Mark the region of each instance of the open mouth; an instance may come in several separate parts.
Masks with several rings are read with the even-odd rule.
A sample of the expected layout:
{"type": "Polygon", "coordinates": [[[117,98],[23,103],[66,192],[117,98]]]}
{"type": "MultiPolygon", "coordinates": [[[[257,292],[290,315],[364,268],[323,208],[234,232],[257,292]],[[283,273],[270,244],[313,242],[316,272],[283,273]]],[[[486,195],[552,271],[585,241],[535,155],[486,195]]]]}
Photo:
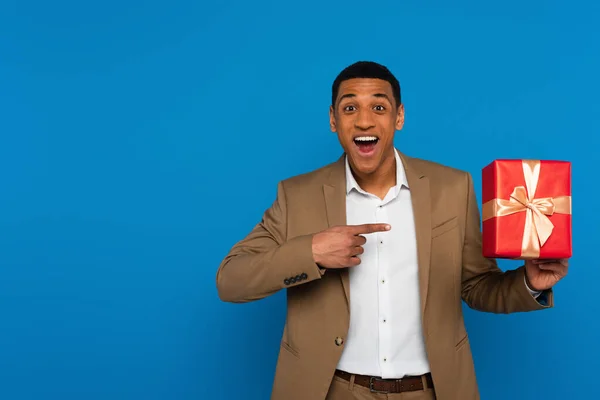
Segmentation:
{"type": "Polygon", "coordinates": [[[354,137],[354,142],[358,148],[360,153],[367,155],[373,152],[379,140],[376,136],[360,136],[355,138],[354,137]]]}

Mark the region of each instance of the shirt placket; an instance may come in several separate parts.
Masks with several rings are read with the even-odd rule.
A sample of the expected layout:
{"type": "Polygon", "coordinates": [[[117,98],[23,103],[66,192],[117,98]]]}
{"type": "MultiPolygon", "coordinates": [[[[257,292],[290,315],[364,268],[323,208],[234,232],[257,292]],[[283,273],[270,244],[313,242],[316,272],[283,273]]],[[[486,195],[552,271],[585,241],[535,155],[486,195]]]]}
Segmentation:
{"type": "MultiPolygon", "coordinates": [[[[389,265],[388,254],[386,250],[387,244],[387,235],[383,232],[377,232],[377,260],[378,282],[378,300],[379,308],[378,318],[379,334],[379,363],[382,374],[384,376],[389,374],[391,360],[390,359],[391,350],[390,345],[390,334],[389,307],[390,285],[387,266],[389,265]]],[[[376,219],[378,223],[388,222],[387,211],[385,206],[382,202],[376,209],[376,219]]]]}

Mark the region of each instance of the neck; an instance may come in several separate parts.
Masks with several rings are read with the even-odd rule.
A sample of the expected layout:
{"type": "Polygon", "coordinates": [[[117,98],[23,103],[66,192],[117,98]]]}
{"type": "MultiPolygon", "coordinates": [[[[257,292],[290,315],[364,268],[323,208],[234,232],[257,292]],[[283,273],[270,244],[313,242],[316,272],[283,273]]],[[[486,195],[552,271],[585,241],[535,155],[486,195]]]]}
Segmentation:
{"type": "Polygon", "coordinates": [[[353,171],[354,176],[359,186],[364,190],[383,199],[388,192],[390,188],[396,185],[396,161],[394,151],[396,150],[393,149],[384,159],[380,166],[376,170],[371,173],[365,174],[358,171],[353,171]]]}

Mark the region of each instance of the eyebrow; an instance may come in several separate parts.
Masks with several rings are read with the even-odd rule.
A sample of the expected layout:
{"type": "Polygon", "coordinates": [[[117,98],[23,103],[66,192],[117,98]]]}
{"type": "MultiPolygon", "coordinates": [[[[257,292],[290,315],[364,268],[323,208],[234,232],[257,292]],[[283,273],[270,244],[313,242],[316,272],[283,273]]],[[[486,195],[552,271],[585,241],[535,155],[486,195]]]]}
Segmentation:
{"type": "MultiPolygon", "coordinates": [[[[385,98],[391,105],[392,103],[392,102],[390,98],[384,93],[377,93],[373,94],[373,97],[381,98],[385,98]]],[[[346,98],[351,98],[356,97],[356,95],[351,93],[347,93],[349,94],[345,94],[340,97],[339,102],[346,98]]]]}

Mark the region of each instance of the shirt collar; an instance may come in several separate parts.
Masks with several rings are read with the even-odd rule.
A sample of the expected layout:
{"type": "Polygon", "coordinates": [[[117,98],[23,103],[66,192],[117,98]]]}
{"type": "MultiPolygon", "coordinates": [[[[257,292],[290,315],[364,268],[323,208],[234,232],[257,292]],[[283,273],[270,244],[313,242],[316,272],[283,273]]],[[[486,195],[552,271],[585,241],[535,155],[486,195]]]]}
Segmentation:
{"type": "MultiPolygon", "coordinates": [[[[397,194],[399,190],[403,185],[408,188],[408,183],[403,163],[402,162],[396,149],[394,153],[396,164],[396,185],[394,188],[397,194]]],[[[352,172],[348,161],[348,157],[346,155],[345,159],[346,181],[346,194],[350,193],[352,189],[354,189],[360,192],[364,192],[356,181],[352,172]]]]}

